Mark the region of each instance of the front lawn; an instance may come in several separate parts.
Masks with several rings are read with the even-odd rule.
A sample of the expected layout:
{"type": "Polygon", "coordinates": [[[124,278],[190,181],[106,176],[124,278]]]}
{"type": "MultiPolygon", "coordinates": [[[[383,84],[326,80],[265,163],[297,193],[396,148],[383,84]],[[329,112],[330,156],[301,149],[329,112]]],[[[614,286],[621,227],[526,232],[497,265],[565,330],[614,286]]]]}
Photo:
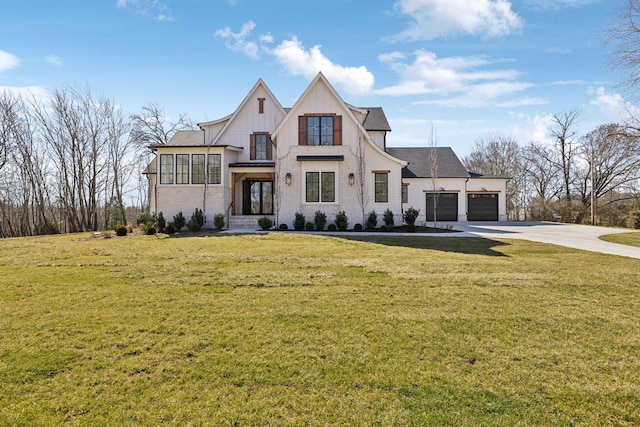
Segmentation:
{"type": "Polygon", "coordinates": [[[631,246],[640,247],[640,232],[628,232],[630,233],[611,234],[600,236],[600,240],[601,239],[608,242],[621,244],[631,246]]]}
{"type": "Polygon", "coordinates": [[[262,235],[166,238],[152,236],[100,239],[77,235],[0,240],[0,425],[378,425],[591,426],[640,424],[640,261],[524,241],[437,237],[351,236],[347,238],[279,233],[262,235]]]}

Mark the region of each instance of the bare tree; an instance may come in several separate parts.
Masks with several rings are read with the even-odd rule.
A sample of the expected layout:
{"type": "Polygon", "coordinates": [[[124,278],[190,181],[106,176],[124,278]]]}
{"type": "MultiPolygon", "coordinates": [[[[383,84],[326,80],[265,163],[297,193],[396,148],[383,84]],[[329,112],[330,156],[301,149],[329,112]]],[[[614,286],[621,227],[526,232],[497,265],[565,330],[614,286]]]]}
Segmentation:
{"type": "Polygon", "coordinates": [[[551,124],[549,128],[549,135],[553,138],[556,151],[558,155],[558,162],[562,175],[563,181],[564,205],[562,211],[562,218],[564,222],[571,222],[572,202],[572,198],[571,194],[572,188],[572,169],[575,159],[577,142],[575,139],[576,133],[574,129],[580,112],[576,110],[570,110],[562,113],[553,115],[551,124]]]}
{"type": "Polygon", "coordinates": [[[630,96],[636,100],[640,99],[640,0],[625,0],[621,7],[618,17],[607,31],[606,43],[614,47],[608,58],[608,64],[614,69],[622,71],[626,73],[626,77],[622,84],[627,90],[630,96]]]}
{"type": "Polygon", "coordinates": [[[557,199],[562,192],[561,171],[555,158],[555,153],[552,148],[545,144],[540,142],[531,142],[524,150],[523,156],[526,161],[525,170],[526,180],[532,190],[534,199],[534,203],[529,203],[528,208],[528,214],[537,220],[552,220],[553,216],[552,207],[553,201],[557,199]]]}

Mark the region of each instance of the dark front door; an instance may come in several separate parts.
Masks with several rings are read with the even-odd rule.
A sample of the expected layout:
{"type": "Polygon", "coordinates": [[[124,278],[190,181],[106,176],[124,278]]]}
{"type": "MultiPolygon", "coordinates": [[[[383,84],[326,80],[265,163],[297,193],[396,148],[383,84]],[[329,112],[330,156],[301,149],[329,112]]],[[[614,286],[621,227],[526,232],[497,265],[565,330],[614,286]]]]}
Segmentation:
{"type": "MultiPolygon", "coordinates": [[[[436,215],[436,221],[458,221],[458,193],[437,193],[436,205],[435,209],[436,215]]],[[[426,215],[427,221],[434,221],[434,204],[433,204],[435,193],[427,193],[426,198],[426,215]]]]}
{"type": "Polygon", "coordinates": [[[261,181],[245,180],[243,186],[243,215],[273,215],[273,181],[261,181]]]}
{"type": "Polygon", "coordinates": [[[498,221],[498,194],[468,194],[468,221],[498,221]]]}

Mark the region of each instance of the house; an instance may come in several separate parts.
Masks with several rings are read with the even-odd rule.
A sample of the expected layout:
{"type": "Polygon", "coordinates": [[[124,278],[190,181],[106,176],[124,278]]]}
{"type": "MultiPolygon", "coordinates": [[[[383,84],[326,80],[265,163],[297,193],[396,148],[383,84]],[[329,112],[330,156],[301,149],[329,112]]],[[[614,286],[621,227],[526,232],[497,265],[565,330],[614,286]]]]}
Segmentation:
{"type": "Polygon", "coordinates": [[[258,217],[270,216],[275,224],[287,224],[291,229],[296,213],[301,213],[312,222],[316,211],[325,212],[330,224],[339,212],[344,211],[351,226],[364,222],[371,211],[378,213],[382,224],[382,215],[387,209],[393,212],[396,224],[401,224],[403,210],[411,206],[421,211],[416,224],[433,221],[435,200],[436,221],[447,222],[477,220],[489,221],[506,220],[506,177],[485,176],[468,172],[451,149],[443,147],[409,148],[386,147],[386,135],[391,129],[381,107],[356,107],[346,103],[320,72],[292,107],[285,109],[260,78],[233,114],[217,120],[201,123],[197,131],[178,131],[167,144],[149,147],[157,154],[145,172],[149,180],[151,211],[162,212],[169,220],[181,210],[187,219],[196,208],[202,209],[206,218],[205,227],[213,227],[212,219],[215,214],[224,213],[228,227],[256,227],[258,217]]]}

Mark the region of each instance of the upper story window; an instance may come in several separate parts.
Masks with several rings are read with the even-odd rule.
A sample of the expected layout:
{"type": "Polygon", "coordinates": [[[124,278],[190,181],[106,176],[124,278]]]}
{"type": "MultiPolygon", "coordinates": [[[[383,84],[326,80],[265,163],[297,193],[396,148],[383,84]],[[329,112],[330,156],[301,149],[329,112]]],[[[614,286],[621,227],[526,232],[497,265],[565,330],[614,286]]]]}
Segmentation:
{"type": "Polygon", "coordinates": [[[318,146],[323,146],[342,145],[342,133],[341,131],[342,117],[335,115],[325,115],[320,114],[316,115],[311,115],[299,116],[299,145],[318,146]]]}
{"type": "Polygon", "coordinates": [[[189,184],[189,154],[176,154],[176,184],[189,184]]]}
{"type": "Polygon", "coordinates": [[[250,160],[272,160],[272,148],[270,138],[268,133],[255,133],[251,135],[250,156],[250,160]]]}
{"type": "Polygon", "coordinates": [[[173,184],[173,161],[174,157],[173,154],[160,154],[160,184],[173,184]]]}

